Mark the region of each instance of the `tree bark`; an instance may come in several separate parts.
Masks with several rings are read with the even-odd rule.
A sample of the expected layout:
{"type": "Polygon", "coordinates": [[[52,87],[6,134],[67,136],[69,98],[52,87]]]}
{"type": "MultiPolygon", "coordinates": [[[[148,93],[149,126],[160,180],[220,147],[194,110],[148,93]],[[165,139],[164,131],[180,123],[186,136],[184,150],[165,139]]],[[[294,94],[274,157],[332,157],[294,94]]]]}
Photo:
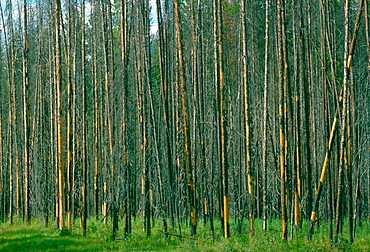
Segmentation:
{"type": "Polygon", "coordinates": [[[86,237],[87,225],[87,218],[88,210],[87,199],[88,187],[87,189],[88,181],[88,171],[87,173],[88,168],[87,143],[87,124],[86,120],[87,116],[86,103],[87,105],[86,99],[86,95],[87,91],[86,86],[86,69],[85,71],[86,65],[85,61],[86,55],[86,50],[85,45],[86,41],[85,36],[85,0],[82,0],[81,5],[81,86],[82,90],[81,91],[81,105],[82,115],[81,119],[82,139],[82,151],[81,155],[83,184],[82,189],[82,224],[83,236],[86,237]]]}
{"type": "Polygon", "coordinates": [[[265,38],[264,61],[264,81],[263,104],[263,122],[262,145],[262,192],[262,200],[263,208],[262,212],[263,224],[263,231],[266,232],[267,230],[267,212],[268,208],[267,199],[267,129],[268,111],[267,102],[269,86],[268,84],[269,62],[269,11],[270,1],[266,0],[265,5],[265,38]]]}
{"type": "Polygon", "coordinates": [[[177,51],[178,76],[178,80],[180,85],[181,93],[181,104],[183,120],[183,124],[184,144],[185,165],[187,176],[187,189],[189,209],[191,231],[191,235],[194,236],[196,235],[197,220],[197,211],[195,203],[195,194],[194,189],[195,187],[193,175],[193,166],[191,158],[192,157],[191,150],[191,141],[190,134],[188,109],[187,98],[186,96],[187,94],[183,54],[182,38],[180,29],[179,0],[174,0],[173,6],[175,22],[175,35],[177,51]]]}
{"type": "Polygon", "coordinates": [[[253,181],[253,175],[251,164],[250,130],[249,109],[249,90],[248,75],[247,77],[248,72],[247,51],[248,51],[247,44],[247,30],[246,7],[246,0],[241,0],[241,8],[242,40],[242,55],[243,69],[242,71],[243,75],[242,79],[244,95],[244,102],[245,128],[246,148],[245,146],[246,151],[246,155],[245,159],[247,178],[248,189],[249,201],[249,217],[250,221],[249,232],[252,237],[254,233],[254,204],[253,181]]]}
{"type": "Polygon", "coordinates": [[[62,121],[62,113],[61,80],[61,56],[60,33],[60,0],[55,0],[54,4],[55,6],[55,69],[55,81],[56,103],[56,114],[57,132],[57,155],[58,191],[58,226],[61,231],[64,227],[65,223],[64,218],[65,211],[64,176],[65,171],[63,161],[63,152],[62,129],[63,124],[62,121]]]}

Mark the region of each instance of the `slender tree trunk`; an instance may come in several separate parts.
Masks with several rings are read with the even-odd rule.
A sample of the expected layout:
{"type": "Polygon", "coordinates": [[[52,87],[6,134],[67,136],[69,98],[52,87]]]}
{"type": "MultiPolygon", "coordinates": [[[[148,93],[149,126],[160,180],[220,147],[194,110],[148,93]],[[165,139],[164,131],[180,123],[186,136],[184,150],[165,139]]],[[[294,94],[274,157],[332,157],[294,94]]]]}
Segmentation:
{"type": "Polygon", "coordinates": [[[282,239],[285,240],[287,239],[287,228],[286,189],[285,184],[286,176],[285,172],[286,172],[285,164],[286,166],[286,153],[285,122],[286,122],[285,117],[285,108],[284,104],[286,103],[285,98],[285,89],[286,83],[284,69],[287,64],[284,57],[284,38],[283,34],[285,31],[284,21],[283,16],[285,15],[284,4],[284,0],[278,0],[277,17],[278,15],[278,63],[279,85],[279,147],[279,164],[280,172],[281,194],[281,207],[282,229],[282,239]]]}
{"type": "Polygon", "coordinates": [[[264,63],[264,81],[263,104],[263,116],[262,151],[262,192],[263,190],[262,197],[263,211],[262,215],[263,221],[263,231],[266,232],[267,230],[267,211],[268,207],[267,200],[267,119],[268,121],[267,113],[268,115],[267,101],[269,85],[268,86],[269,52],[269,8],[270,4],[269,0],[266,0],[265,5],[266,12],[265,13],[265,40],[264,63]]]}
{"type": "Polygon", "coordinates": [[[87,191],[88,179],[88,171],[87,173],[88,168],[87,143],[87,124],[86,119],[87,115],[86,104],[87,104],[86,99],[86,92],[87,94],[86,85],[86,65],[85,61],[86,55],[85,42],[86,44],[85,33],[85,0],[82,0],[81,5],[81,89],[82,87],[81,94],[81,103],[82,115],[81,119],[82,139],[82,151],[81,155],[82,161],[81,159],[82,165],[82,177],[83,181],[82,192],[82,224],[83,236],[86,236],[88,207],[87,202],[87,197],[88,189],[87,191]]]}
{"type": "Polygon", "coordinates": [[[226,147],[227,143],[226,130],[226,111],[225,86],[223,54],[222,14],[223,16],[222,5],[223,0],[216,0],[214,3],[214,24],[215,54],[214,62],[215,68],[216,90],[217,112],[218,129],[219,147],[220,168],[221,198],[220,200],[221,204],[221,213],[223,230],[225,238],[228,238],[230,234],[229,229],[229,221],[228,176],[227,150],[226,147]]]}
{"type": "Polygon", "coordinates": [[[16,127],[16,106],[15,99],[16,95],[15,82],[15,64],[16,64],[14,43],[13,20],[12,13],[13,15],[12,5],[12,1],[7,1],[8,14],[9,24],[9,46],[10,56],[8,56],[8,65],[9,71],[8,69],[9,103],[9,125],[8,129],[9,137],[9,174],[9,223],[12,224],[13,223],[14,209],[14,183],[14,176],[16,168],[16,163],[14,158],[17,154],[15,133],[16,127]]]}
{"type": "Polygon", "coordinates": [[[293,125],[294,131],[294,142],[293,161],[292,184],[292,189],[293,193],[292,202],[292,227],[291,238],[293,238],[293,223],[296,228],[301,228],[301,223],[300,208],[299,206],[301,197],[300,182],[301,156],[301,136],[299,128],[301,124],[300,119],[300,106],[299,108],[300,100],[300,94],[299,83],[302,83],[304,78],[302,69],[304,65],[299,63],[303,62],[302,55],[302,49],[298,45],[299,39],[298,39],[300,27],[304,27],[303,26],[302,22],[298,27],[296,18],[297,14],[295,10],[293,10],[293,34],[294,56],[294,97],[294,121],[293,125]]]}
{"type": "Polygon", "coordinates": [[[64,178],[64,173],[63,154],[62,131],[62,113],[61,80],[61,55],[60,32],[60,0],[55,0],[54,5],[55,3],[55,81],[56,103],[56,110],[57,136],[57,154],[58,192],[58,217],[59,229],[62,230],[65,224],[64,217],[65,211],[64,178]]]}
{"type": "MultiPolygon", "coordinates": [[[[337,210],[336,217],[336,225],[334,235],[334,242],[338,242],[338,236],[343,222],[342,201],[344,196],[342,191],[343,181],[343,167],[347,166],[347,170],[348,176],[352,176],[351,175],[348,165],[347,154],[349,154],[345,152],[345,137],[346,127],[349,127],[348,108],[349,98],[348,83],[349,73],[352,68],[352,64],[354,48],[358,30],[359,28],[361,14],[362,12],[363,0],[360,1],[358,6],[357,13],[354,30],[350,44],[349,44],[349,1],[347,0],[345,3],[344,11],[345,13],[345,21],[344,52],[344,72],[343,76],[342,99],[342,107],[341,124],[340,137],[339,170],[337,192],[337,201],[336,206],[337,210]]],[[[349,226],[350,238],[351,242],[353,241],[352,218],[352,209],[350,208],[349,226]]],[[[349,191],[351,194],[351,185],[349,185],[350,190],[349,191]]],[[[347,182],[351,182],[350,178],[347,182]]],[[[352,195],[348,196],[352,199],[352,195]]]]}
{"type": "Polygon", "coordinates": [[[130,184],[131,174],[130,170],[128,166],[127,127],[127,99],[128,101],[127,92],[127,85],[128,80],[127,76],[128,62],[129,58],[127,55],[128,52],[127,49],[129,47],[126,20],[127,0],[121,0],[120,9],[120,31],[121,53],[121,61],[123,69],[122,74],[122,86],[123,84],[122,93],[122,132],[123,156],[123,166],[126,180],[125,197],[125,201],[124,205],[125,211],[124,215],[125,221],[125,237],[131,233],[131,210],[132,208],[130,200],[131,194],[131,188],[130,184]]]}
{"type": "Polygon", "coordinates": [[[72,78],[72,36],[73,32],[72,29],[74,21],[72,20],[73,18],[71,3],[71,0],[68,0],[67,6],[68,10],[68,28],[69,34],[66,42],[67,44],[66,54],[67,74],[67,106],[68,104],[67,113],[67,133],[66,137],[67,151],[66,176],[66,204],[67,226],[69,229],[72,225],[72,218],[73,196],[73,191],[72,193],[73,183],[74,159],[74,126],[73,126],[75,118],[73,117],[74,111],[74,88],[72,78]]]}
{"type": "Polygon", "coordinates": [[[243,68],[243,75],[242,79],[244,91],[244,98],[245,120],[246,154],[245,162],[246,166],[247,179],[249,199],[249,206],[250,230],[250,235],[253,236],[254,232],[254,202],[253,183],[253,179],[250,154],[251,150],[250,136],[249,108],[249,92],[248,75],[247,77],[248,72],[247,51],[248,51],[247,46],[247,31],[246,8],[246,0],[241,0],[241,7],[242,39],[242,46],[243,52],[242,56],[243,68]]]}
{"type": "Polygon", "coordinates": [[[193,175],[193,165],[191,159],[191,143],[189,123],[188,114],[187,96],[184,65],[183,52],[182,38],[180,28],[179,5],[178,0],[174,0],[173,7],[174,11],[175,25],[175,35],[177,51],[178,71],[178,78],[180,86],[181,92],[181,104],[183,116],[184,147],[185,162],[185,166],[187,175],[187,188],[189,209],[190,215],[191,235],[194,236],[196,235],[197,220],[197,212],[195,204],[195,194],[194,189],[195,187],[193,175]]]}
{"type": "Polygon", "coordinates": [[[167,169],[169,197],[169,207],[168,212],[169,212],[172,225],[174,225],[174,192],[173,169],[173,157],[172,142],[170,124],[169,94],[168,79],[168,58],[166,35],[166,31],[163,16],[161,2],[160,0],[156,0],[157,13],[158,25],[158,49],[159,59],[160,77],[162,98],[162,102],[164,117],[164,126],[166,141],[166,159],[167,169]]]}
{"type": "Polygon", "coordinates": [[[97,34],[98,32],[98,22],[96,16],[98,12],[98,1],[96,1],[93,6],[94,12],[93,29],[94,33],[93,38],[92,45],[93,62],[92,66],[93,70],[93,110],[94,118],[93,122],[94,134],[94,193],[94,202],[95,214],[97,220],[100,213],[100,207],[101,175],[100,167],[101,165],[101,113],[100,90],[98,76],[98,65],[97,67],[98,59],[98,46],[97,42],[98,38],[97,34]]]}
{"type": "Polygon", "coordinates": [[[28,42],[27,31],[28,27],[27,22],[27,0],[24,0],[23,3],[23,53],[22,65],[23,81],[23,106],[24,140],[24,221],[29,224],[30,222],[30,211],[29,206],[30,208],[29,195],[29,181],[30,175],[29,177],[30,169],[30,145],[29,136],[30,138],[29,129],[29,95],[28,62],[28,42]]]}
{"type": "MultiPolygon", "coordinates": [[[[3,105],[4,107],[5,101],[0,108],[0,177],[1,175],[0,184],[0,222],[4,222],[6,218],[7,212],[7,208],[6,195],[8,192],[6,191],[8,174],[6,174],[6,170],[4,164],[4,142],[3,133],[5,130],[3,124],[3,105]]],[[[7,34],[4,28],[5,52],[5,61],[4,59],[5,65],[1,64],[0,68],[7,68],[9,73],[9,61],[10,63],[7,38],[7,34]]],[[[1,3],[0,4],[0,15],[2,26],[5,27],[5,23],[3,11],[1,3]]],[[[4,73],[1,69],[0,74],[0,82],[5,84],[5,80],[3,80],[4,73]]],[[[4,97],[3,88],[0,87],[0,97],[4,97]]],[[[9,85],[9,79],[10,75],[8,74],[7,84],[9,85]]],[[[0,50],[4,50],[3,49],[0,44],[0,50]]],[[[1,40],[3,35],[0,35],[1,40]]]]}
{"type": "MultiPolygon", "coordinates": [[[[114,142],[113,129],[113,123],[112,110],[113,112],[112,100],[111,87],[114,82],[114,63],[112,51],[112,28],[110,24],[111,16],[111,2],[106,3],[104,0],[102,0],[101,5],[102,40],[104,45],[103,46],[104,74],[104,91],[105,93],[104,98],[105,120],[105,126],[107,127],[108,139],[108,146],[109,150],[108,159],[110,171],[109,172],[110,181],[109,182],[109,189],[111,200],[110,209],[111,207],[112,221],[112,240],[115,240],[117,229],[118,231],[118,212],[116,195],[115,174],[116,173],[115,169],[113,151],[114,142]]],[[[105,200],[105,207],[107,207],[108,202],[105,200]]],[[[105,195],[105,199],[108,199],[108,195],[105,195]]]]}

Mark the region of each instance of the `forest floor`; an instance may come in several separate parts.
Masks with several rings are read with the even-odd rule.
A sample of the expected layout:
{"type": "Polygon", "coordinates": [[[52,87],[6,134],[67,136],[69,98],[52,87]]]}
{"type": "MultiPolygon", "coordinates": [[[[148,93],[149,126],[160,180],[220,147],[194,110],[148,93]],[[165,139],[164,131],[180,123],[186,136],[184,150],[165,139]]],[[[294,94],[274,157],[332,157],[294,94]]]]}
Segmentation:
{"type": "Polygon", "coordinates": [[[133,233],[129,238],[120,238],[122,234],[119,230],[116,241],[110,241],[110,223],[105,224],[100,221],[88,221],[88,227],[87,236],[83,238],[81,229],[77,225],[74,229],[67,232],[61,232],[52,224],[47,227],[42,223],[34,219],[30,225],[24,224],[19,220],[15,220],[14,225],[0,224],[0,251],[123,251],[244,251],[370,251],[370,223],[364,222],[362,227],[357,229],[355,241],[351,244],[345,231],[339,238],[339,242],[335,245],[331,243],[325,225],[321,226],[310,241],[306,240],[307,227],[295,232],[294,236],[287,241],[281,241],[280,221],[276,220],[269,223],[270,228],[266,234],[262,233],[260,220],[256,221],[255,235],[251,238],[247,232],[238,235],[235,231],[235,225],[231,222],[231,238],[226,239],[222,237],[222,233],[219,228],[213,236],[209,231],[209,226],[201,224],[198,227],[198,235],[194,238],[189,238],[189,227],[182,227],[182,237],[178,236],[179,232],[171,229],[167,238],[162,231],[162,222],[156,221],[151,237],[147,237],[141,227],[142,223],[139,219],[134,222],[133,233]]]}

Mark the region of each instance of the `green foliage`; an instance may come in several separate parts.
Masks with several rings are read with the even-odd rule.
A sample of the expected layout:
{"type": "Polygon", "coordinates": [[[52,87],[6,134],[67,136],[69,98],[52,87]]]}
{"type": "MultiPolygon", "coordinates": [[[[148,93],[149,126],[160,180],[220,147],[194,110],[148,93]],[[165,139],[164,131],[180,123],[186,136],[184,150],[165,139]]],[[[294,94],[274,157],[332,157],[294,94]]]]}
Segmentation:
{"type": "Polygon", "coordinates": [[[239,4],[235,4],[234,6],[234,4],[230,5],[232,4],[225,6],[224,9],[225,12],[232,15],[235,15],[239,13],[240,8],[239,4]]]}
{"type": "Polygon", "coordinates": [[[71,234],[71,230],[67,228],[63,228],[60,232],[60,236],[63,237],[70,236],[71,234]]]}
{"type": "MultiPolygon", "coordinates": [[[[206,252],[219,251],[370,251],[370,233],[368,224],[364,224],[362,228],[358,228],[354,243],[350,243],[348,237],[344,234],[340,236],[337,244],[332,244],[329,239],[327,226],[323,224],[315,233],[311,241],[306,240],[306,228],[299,230],[295,229],[293,238],[286,241],[281,241],[280,220],[269,221],[268,230],[264,235],[262,231],[262,222],[257,220],[256,225],[255,236],[250,237],[246,230],[238,236],[235,231],[236,223],[231,223],[232,235],[229,239],[223,238],[221,228],[217,229],[214,236],[210,233],[209,225],[199,225],[197,236],[193,239],[189,234],[189,228],[184,224],[182,228],[183,232],[180,236],[175,228],[170,228],[167,236],[163,233],[160,220],[156,222],[156,226],[152,229],[152,237],[146,237],[146,233],[142,229],[142,219],[136,219],[133,224],[133,234],[125,239],[122,233],[123,227],[121,222],[116,241],[110,241],[111,222],[105,224],[98,220],[89,220],[88,225],[87,237],[82,237],[82,231],[77,225],[72,229],[64,229],[60,232],[55,226],[47,227],[35,219],[30,225],[24,224],[18,219],[13,225],[5,224],[0,224],[0,251],[202,251],[206,252]]],[[[220,228],[220,223],[216,221],[216,226],[220,228]]]]}

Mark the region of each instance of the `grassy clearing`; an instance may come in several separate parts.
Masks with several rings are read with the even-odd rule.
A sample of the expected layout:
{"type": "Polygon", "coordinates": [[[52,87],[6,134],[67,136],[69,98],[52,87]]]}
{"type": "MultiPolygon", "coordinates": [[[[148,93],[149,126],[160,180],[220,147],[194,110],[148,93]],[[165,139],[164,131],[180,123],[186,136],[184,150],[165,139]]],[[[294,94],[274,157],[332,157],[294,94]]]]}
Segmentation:
{"type": "MultiPolygon", "coordinates": [[[[144,232],[141,228],[142,221],[138,220],[134,222],[133,233],[129,238],[125,239],[121,238],[115,241],[110,241],[110,223],[104,224],[99,221],[89,221],[87,238],[82,236],[82,231],[77,227],[67,232],[61,232],[53,226],[51,227],[46,227],[37,220],[33,220],[30,225],[23,224],[19,219],[13,225],[5,224],[0,224],[0,251],[370,251],[370,228],[368,223],[365,223],[362,228],[357,230],[355,242],[351,244],[348,238],[345,234],[340,237],[340,241],[334,246],[328,238],[327,231],[327,227],[323,226],[318,230],[311,241],[306,241],[306,228],[300,231],[296,231],[293,239],[286,241],[282,241],[280,237],[280,222],[277,220],[270,223],[269,233],[262,235],[261,224],[258,220],[256,223],[256,232],[255,236],[251,237],[246,233],[239,235],[233,232],[231,238],[227,239],[223,238],[221,230],[218,230],[214,236],[209,232],[209,227],[200,225],[198,228],[198,234],[196,238],[190,238],[187,227],[182,227],[182,237],[171,235],[166,238],[161,229],[161,222],[157,221],[156,225],[153,229],[151,237],[146,237],[144,232]]],[[[170,230],[170,234],[180,234],[175,230],[170,230]]],[[[118,237],[123,237],[123,234],[118,233],[118,237]]],[[[236,230],[232,225],[231,230],[236,230]]],[[[220,226],[218,222],[216,226],[220,226]]]]}

